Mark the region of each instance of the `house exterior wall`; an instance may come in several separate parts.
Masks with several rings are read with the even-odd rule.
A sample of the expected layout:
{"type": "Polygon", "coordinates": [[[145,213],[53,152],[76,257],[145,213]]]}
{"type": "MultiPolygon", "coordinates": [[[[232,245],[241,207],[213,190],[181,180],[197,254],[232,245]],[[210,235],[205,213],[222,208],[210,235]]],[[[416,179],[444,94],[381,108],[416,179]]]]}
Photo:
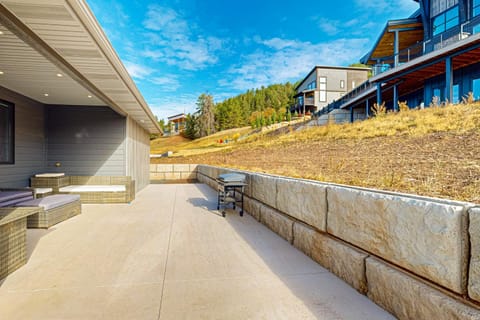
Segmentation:
{"type": "Polygon", "coordinates": [[[150,168],[149,164],[150,158],[150,136],[148,132],[130,118],[127,118],[126,123],[127,127],[126,148],[126,174],[136,181],[136,191],[139,191],[149,184],[150,180],[149,173],[150,168]]]}
{"type": "Polygon", "coordinates": [[[297,90],[297,93],[307,90],[307,86],[313,81],[317,80],[317,89],[318,87],[318,80],[317,78],[318,68],[305,79],[297,90]]]}
{"type": "Polygon", "coordinates": [[[316,81],[316,86],[314,94],[314,104],[317,108],[317,111],[325,107],[334,100],[338,100],[347,92],[353,89],[368,79],[368,70],[357,70],[346,68],[327,68],[317,67],[301,84],[297,89],[297,93],[307,90],[308,85],[313,81],[316,81]],[[320,77],[326,77],[326,101],[320,101],[320,77]]]}
{"type": "Polygon", "coordinates": [[[126,119],[106,107],[47,106],[47,161],[48,171],[57,172],[63,172],[68,175],[101,175],[105,176],[126,175],[126,149],[125,145],[126,127],[126,119]],[[61,163],[60,167],[54,166],[57,162],[61,163]]]}
{"type": "Polygon", "coordinates": [[[15,132],[15,160],[14,164],[0,164],[0,187],[25,187],[29,185],[29,177],[36,173],[43,172],[46,166],[45,127],[44,111],[45,106],[42,104],[2,87],[0,87],[0,99],[14,104],[15,132]]]}

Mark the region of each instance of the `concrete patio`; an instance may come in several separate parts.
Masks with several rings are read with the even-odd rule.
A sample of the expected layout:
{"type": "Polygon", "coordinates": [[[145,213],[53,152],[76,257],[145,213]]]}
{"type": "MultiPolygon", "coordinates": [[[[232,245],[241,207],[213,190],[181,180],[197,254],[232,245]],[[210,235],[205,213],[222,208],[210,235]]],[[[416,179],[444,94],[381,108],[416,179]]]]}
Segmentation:
{"type": "Polygon", "coordinates": [[[230,211],[224,219],[216,210],[216,193],[204,184],[169,185],[150,185],[140,192],[131,204],[101,205],[83,205],[83,213],[48,230],[28,230],[29,257],[27,265],[0,282],[0,319],[394,319],[393,317],[248,215],[242,217],[230,211]]]}

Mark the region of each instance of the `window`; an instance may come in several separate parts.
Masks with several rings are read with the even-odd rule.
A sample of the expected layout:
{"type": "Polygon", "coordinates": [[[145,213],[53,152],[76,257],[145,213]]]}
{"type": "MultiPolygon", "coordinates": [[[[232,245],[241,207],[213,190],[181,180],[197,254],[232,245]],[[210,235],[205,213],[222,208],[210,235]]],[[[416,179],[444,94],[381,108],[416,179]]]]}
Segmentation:
{"type": "Polygon", "coordinates": [[[474,17],[480,15],[480,0],[473,0],[473,4],[472,7],[473,11],[473,15],[474,17]]]}
{"type": "Polygon", "coordinates": [[[0,100],[0,164],[14,164],[14,105],[0,100]]]}
{"type": "Polygon", "coordinates": [[[457,0],[431,0],[431,6],[430,4],[431,9],[430,16],[434,17],[447,10],[457,5],[459,1],[457,0]]]}
{"type": "Polygon", "coordinates": [[[475,34],[480,33],[480,25],[476,25],[478,26],[473,27],[473,34],[475,34]]]}
{"type": "Polygon", "coordinates": [[[322,102],[326,102],[327,100],[327,78],[325,77],[319,77],[319,101],[322,102]]]}
{"type": "Polygon", "coordinates": [[[472,88],[473,96],[475,100],[480,100],[480,78],[478,78],[473,80],[472,88]]]}
{"type": "Polygon", "coordinates": [[[439,88],[434,88],[433,90],[432,103],[436,105],[439,105],[442,98],[441,94],[442,90],[439,88]]]}
{"type": "Polygon", "coordinates": [[[312,81],[312,82],[308,84],[307,88],[308,90],[311,89],[316,89],[316,81],[312,81]]]}
{"type": "Polygon", "coordinates": [[[456,104],[460,102],[459,91],[459,86],[458,84],[454,84],[452,89],[453,89],[452,103],[456,104]]]}
{"type": "Polygon", "coordinates": [[[343,89],[345,88],[345,81],[344,80],[340,80],[340,88],[343,89]]]}
{"type": "Polygon", "coordinates": [[[434,36],[444,32],[447,30],[456,26],[459,24],[459,8],[460,7],[456,6],[448,10],[433,18],[433,34],[434,36]]]}

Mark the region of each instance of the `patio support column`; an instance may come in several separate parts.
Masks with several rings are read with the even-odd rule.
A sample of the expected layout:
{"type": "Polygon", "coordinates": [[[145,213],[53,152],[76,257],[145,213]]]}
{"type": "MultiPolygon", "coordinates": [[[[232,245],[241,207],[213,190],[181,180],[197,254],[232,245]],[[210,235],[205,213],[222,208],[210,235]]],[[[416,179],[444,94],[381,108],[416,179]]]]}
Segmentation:
{"type": "Polygon", "coordinates": [[[398,111],[398,84],[395,84],[393,87],[393,108],[394,112],[398,111]]]}
{"type": "Polygon", "coordinates": [[[364,114],[366,114],[366,118],[370,117],[369,116],[369,101],[370,100],[366,99],[366,110],[365,108],[366,113],[364,114]]]}
{"type": "Polygon", "coordinates": [[[446,74],[445,85],[445,101],[447,101],[451,104],[453,97],[453,69],[452,58],[447,56],[445,66],[446,64],[446,69],[445,76],[446,74]]]}
{"type": "Polygon", "coordinates": [[[397,67],[399,62],[399,31],[401,30],[394,30],[394,67],[397,67]]]}
{"type": "Polygon", "coordinates": [[[377,99],[377,105],[381,105],[382,101],[382,97],[381,86],[382,85],[379,81],[379,83],[377,83],[377,93],[376,91],[377,99]]]}
{"type": "Polygon", "coordinates": [[[350,122],[353,123],[354,121],[354,115],[353,106],[350,106],[350,122]]]}

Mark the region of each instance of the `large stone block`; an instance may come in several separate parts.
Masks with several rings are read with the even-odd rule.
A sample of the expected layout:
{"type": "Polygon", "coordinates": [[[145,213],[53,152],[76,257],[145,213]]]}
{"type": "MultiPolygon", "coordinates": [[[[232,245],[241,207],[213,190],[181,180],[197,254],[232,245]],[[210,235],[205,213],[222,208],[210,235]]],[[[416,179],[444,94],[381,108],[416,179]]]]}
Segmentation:
{"type": "Polygon", "coordinates": [[[158,172],[157,171],[157,165],[155,164],[150,164],[150,173],[158,172]]]}
{"type": "Polygon", "coordinates": [[[467,320],[480,319],[480,310],[456,300],[450,297],[438,290],[425,284],[415,277],[407,274],[374,258],[368,258],[366,261],[366,271],[368,282],[368,297],[380,306],[401,320],[403,319],[428,320],[434,319],[437,320],[467,320]]]}
{"type": "Polygon", "coordinates": [[[196,172],[198,167],[198,164],[190,164],[189,166],[189,170],[192,172],[196,172]]]}
{"type": "Polygon", "coordinates": [[[159,172],[173,172],[173,164],[157,164],[156,171],[159,172]]]}
{"type": "Polygon", "coordinates": [[[188,164],[174,164],[173,167],[173,171],[176,172],[190,172],[190,165],[188,164]]]}
{"type": "Polygon", "coordinates": [[[195,172],[180,172],[181,178],[183,180],[196,180],[197,178],[197,173],[195,172]]]}
{"type": "Polygon", "coordinates": [[[276,208],[276,182],[278,178],[270,176],[263,175],[257,174],[253,174],[250,180],[252,197],[272,207],[276,208]]]}
{"type": "Polygon", "coordinates": [[[208,177],[213,178],[213,167],[206,165],[200,165],[197,167],[197,171],[204,175],[208,177]]]}
{"type": "Polygon", "coordinates": [[[260,202],[253,199],[249,197],[244,197],[244,201],[245,211],[257,220],[260,221],[260,216],[261,214],[260,209],[262,205],[260,202]]]}
{"type": "Polygon", "coordinates": [[[165,179],[168,180],[180,180],[181,178],[181,173],[177,172],[166,172],[165,175],[165,179]]]}
{"type": "Polygon", "coordinates": [[[480,302],[480,207],[476,207],[469,210],[469,229],[471,249],[471,255],[469,273],[468,293],[470,297],[475,300],[480,302]]]}
{"type": "Polygon", "coordinates": [[[293,239],[293,227],[294,221],[282,214],[271,208],[262,204],[260,209],[261,213],[260,221],[270,229],[279,235],[283,238],[291,243],[293,239]]]}
{"type": "Polygon", "coordinates": [[[277,187],[276,208],[280,211],[308,224],[321,231],[326,231],[327,204],[326,193],[326,186],[317,183],[292,179],[277,178],[277,187]]]}
{"type": "Polygon", "coordinates": [[[369,254],[360,251],[350,246],[332,238],[300,223],[295,223],[294,228],[294,246],[309,256],[315,261],[345,281],[361,293],[365,294],[367,290],[367,282],[365,274],[365,261],[369,254]]]}
{"type": "Polygon", "coordinates": [[[153,172],[155,173],[150,173],[150,179],[155,180],[165,180],[165,173],[163,172],[153,172]]]}
{"type": "Polygon", "coordinates": [[[468,253],[467,226],[467,208],[456,203],[450,205],[445,202],[437,202],[420,199],[348,188],[331,186],[327,188],[328,210],[327,231],[335,236],[407,269],[432,281],[461,294],[466,293],[466,277],[468,253]]]}
{"type": "Polygon", "coordinates": [[[312,257],[312,252],[316,250],[314,242],[317,242],[319,233],[310,227],[296,221],[293,228],[293,245],[299,250],[306,254],[307,256],[312,257]]]}

